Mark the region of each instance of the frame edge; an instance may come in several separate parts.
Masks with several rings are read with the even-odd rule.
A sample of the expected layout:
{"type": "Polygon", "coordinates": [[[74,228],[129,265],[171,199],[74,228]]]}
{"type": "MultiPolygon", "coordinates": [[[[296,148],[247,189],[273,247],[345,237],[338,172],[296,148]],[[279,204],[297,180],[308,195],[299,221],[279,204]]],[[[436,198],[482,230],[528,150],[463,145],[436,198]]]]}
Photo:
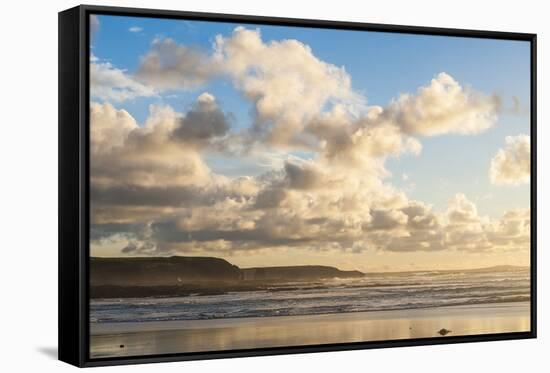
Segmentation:
{"type": "Polygon", "coordinates": [[[82,367],[84,363],[82,341],[83,335],[81,327],[82,311],[82,294],[80,288],[83,274],[79,263],[82,259],[81,235],[79,228],[81,221],[80,191],[81,169],[79,160],[82,150],[79,139],[81,135],[80,107],[79,94],[82,87],[80,51],[81,45],[81,7],[75,7],[58,13],[58,359],[69,364],[82,367]]]}
{"type": "Polygon", "coordinates": [[[531,195],[530,200],[531,204],[530,208],[531,212],[530,218],[531,260],[531,317],[531,333],[533,338],[537,338],[537,274],[538,270],[537,265],[537,249],[538,245],[537,238],[537,178],[537,34],[532,34],[530,39],[531,67],[530,75],[531,80],[530,103],[530,118],[531,162],[530,173],[531,171],[530,188],[531,195]]]}
{"type": "Polygon", "coordinates": [[[379,32],[461,37],[531,41],[537,34],[508,31],[501,31],[470,29],[464,29],[433,26],[401,25],[395,24],[373,23],[358,21],[344,21],[340,20],[280,17],[250,14],[236,14],[205,12],[175,10],[148,8],[140,8],[94,5],[79,5],[87,12],[97,14],[154,18],[183,18],[199,21],[230,22],[238,23],[272,25],[317,28],[330,28],[379,32]]]}

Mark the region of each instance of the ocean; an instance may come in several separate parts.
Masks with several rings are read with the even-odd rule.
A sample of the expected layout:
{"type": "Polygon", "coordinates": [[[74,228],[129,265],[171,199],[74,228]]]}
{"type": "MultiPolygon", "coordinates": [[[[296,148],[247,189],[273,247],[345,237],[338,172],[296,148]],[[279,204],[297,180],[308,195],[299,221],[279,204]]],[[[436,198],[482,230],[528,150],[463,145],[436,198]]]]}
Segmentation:
{"type": "Polygon", "coordinates": [[[290,282],[273,285],[263,290],[231,292],[218,295],[193,295],[182,297],[152,298],[96,299],[90,300],[90,322],[95,323],[165,321],[218,319],[328,314],[367,311],[418,309],[451,306],[521,302],[530,301],[530,272],[527,267],[492,272],[482,271],[426,271],[399,273],[385,273],[369,274],[362,278],[350,279],[338,279],[310,282],[290,282]]]}

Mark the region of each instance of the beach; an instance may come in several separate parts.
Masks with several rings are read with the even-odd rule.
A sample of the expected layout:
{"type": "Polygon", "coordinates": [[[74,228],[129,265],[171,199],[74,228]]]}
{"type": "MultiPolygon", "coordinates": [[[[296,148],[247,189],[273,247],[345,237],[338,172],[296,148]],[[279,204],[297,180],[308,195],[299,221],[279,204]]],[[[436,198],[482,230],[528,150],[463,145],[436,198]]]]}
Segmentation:
{"type": "Polygon", "coordinates": [[[530,302],[525,302],[495,303],[424,308],[293,316],[258,317],[194,320],[90,323],[90,358],[96,358],[210,351],[290,346],[294,346],[436,337],[445,338],[437,333],[444,328],[451,331],[447,336],[470,335],[530,331],[530,302]]]}

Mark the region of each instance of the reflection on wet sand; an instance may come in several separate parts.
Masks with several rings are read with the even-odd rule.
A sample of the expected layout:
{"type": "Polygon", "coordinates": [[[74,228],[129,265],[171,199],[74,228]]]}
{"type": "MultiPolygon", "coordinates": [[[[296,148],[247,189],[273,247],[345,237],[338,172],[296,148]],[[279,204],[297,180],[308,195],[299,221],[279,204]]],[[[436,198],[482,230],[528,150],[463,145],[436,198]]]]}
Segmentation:
{"type": "Polygon", "coordinates": [[[230,319],[163,322],[92,324],[91,333],[91,358],[207,351],[307,345],[433,337],[441,337],[438,332],[442,329],[448,330],[447,336],[530,331],[529,302],[509,303],[407,310],[345,313],[341,314],[230,319]]]}

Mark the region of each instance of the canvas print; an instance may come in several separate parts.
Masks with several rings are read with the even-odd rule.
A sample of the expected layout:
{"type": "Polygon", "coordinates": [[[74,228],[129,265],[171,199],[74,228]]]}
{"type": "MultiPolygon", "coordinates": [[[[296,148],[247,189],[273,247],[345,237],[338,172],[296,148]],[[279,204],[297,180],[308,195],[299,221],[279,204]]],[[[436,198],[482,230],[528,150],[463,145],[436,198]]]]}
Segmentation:
{"type": "Polygon", "coordinates": [[[523,41],[256,24],[96,14],[89,17],[89,160],[90,164],[89,357],[104,358],[430,338],[440,338],[530,331],[530,158],[530,43],[523,41]]]}

